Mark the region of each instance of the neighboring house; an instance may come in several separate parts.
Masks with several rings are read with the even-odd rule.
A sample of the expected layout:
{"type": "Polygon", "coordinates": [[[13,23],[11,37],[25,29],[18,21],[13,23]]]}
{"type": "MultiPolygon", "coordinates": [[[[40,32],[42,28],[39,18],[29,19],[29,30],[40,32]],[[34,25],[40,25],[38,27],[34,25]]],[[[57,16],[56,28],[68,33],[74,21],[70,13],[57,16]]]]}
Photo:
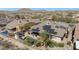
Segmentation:
{"type": "Polygon", "coordinates": [[[8,29],[12,29],[18,27],[16,26],[21,26],[25,24],[30,22],[39,23],[41,21],[38,19],[30,19],[32,20],[28,19],[22,20],[23,19],[15,20],[17,19],[14,20],[11,22],[7,24],[5,28],[8,29]]]}
{"type": "Polygon", "coordinates": [[[75,41],[79,40],[79,24],[76,24],[76,26],[74,36],[74,41],[75,41]]]}
{"type": "Polygon", "coordinates": [[[6,29],[12,29],[17,27],[15,26],[21,26],[27,23],[27,21],[23,20],[15,20],[11,22],[6,25],[6,29]]]}
{"type": "Polygon", "coordinates": [[[74,38],[73,46],[74,48],[72,49],[79,49],[79,23],[75,25],[74,37],[73,40],[74,38]]]}
{"type": "MultiPolygon", "coordinates": [[[[25,20],[27,19],[23,20],[22,19],[16,20],[15,18],[15,20],[7,24],[6,28],[9,32],[13,32],[14,33],[15,32],[16,33],[15,36],[16,39],[20,38],[24,35],[21,33],[21,26],[27,23],[32,22],[37,23],[41,21],[39,19],[35,19],[31,20],[29,19],[25,20]],[[27,20],[28,20],[28,21],[27,22],[27,20]]],[[[39,35],[37,34],[39,33],[34,32],[32,33],[31,34],[39,35]]],[[[34,28],[33,31],[35,30],[34,28]]],[[[33,37],[34,37],[34,36],[33,35],[33,37]]]]}

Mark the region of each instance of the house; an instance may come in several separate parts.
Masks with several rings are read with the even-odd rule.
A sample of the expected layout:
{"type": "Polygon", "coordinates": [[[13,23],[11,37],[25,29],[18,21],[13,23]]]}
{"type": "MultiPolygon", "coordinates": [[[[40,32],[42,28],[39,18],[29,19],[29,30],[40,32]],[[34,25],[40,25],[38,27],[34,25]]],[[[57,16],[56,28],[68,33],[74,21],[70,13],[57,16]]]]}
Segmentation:
{"type": "MultiPolygon", "coordinates": [[[[43,21],[45,22],[42,22],[39,24],[31,27],[31,32],[33,29],[37,29],[38,27],[39,31],[35,30],[36,31],[38,32],[36,33],[41,33],[45,31],[47,31],[49,34],[49,38],[53,40],[57,41],[59,38],[59,41],[62,40],[62,36],[63,37],[66,32],[67,34],[67,29],[65,29],[69,27],[69,25],[68,24],[57,22],[56,23],[48,21],[43,21]],[[58,28],[55,26],[60,26],[58,28]],[[56,39],[57,40],[55,40],[55,39],[56,39]]],[[[34,31],[33,30],[33,32],[34,32],[34,31]]]]}

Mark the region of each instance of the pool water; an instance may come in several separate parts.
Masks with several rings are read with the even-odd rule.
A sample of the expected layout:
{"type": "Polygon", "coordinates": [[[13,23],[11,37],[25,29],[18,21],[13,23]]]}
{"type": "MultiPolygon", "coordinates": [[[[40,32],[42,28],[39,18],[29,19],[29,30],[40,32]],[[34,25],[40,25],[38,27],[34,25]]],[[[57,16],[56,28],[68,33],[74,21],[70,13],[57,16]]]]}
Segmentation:
{"type": "Polygon", "coordinates": [[[5,35],[3,36],[8,36],[9,32],[8,34],[8,31],[3,31],[5,32],[1,32],[0,34],[5,35]]]}

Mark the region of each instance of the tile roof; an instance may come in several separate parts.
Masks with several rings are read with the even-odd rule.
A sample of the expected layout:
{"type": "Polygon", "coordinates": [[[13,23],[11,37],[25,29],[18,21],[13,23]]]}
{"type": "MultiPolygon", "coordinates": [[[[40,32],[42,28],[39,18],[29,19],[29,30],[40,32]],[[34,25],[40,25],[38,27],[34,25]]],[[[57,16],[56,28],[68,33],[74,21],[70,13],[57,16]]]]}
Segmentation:
{"type": "MultiPolygon", "coordinates": [[[[65,25],[64,23],[56,23],[56,24],[53,22],[49,22],[50,27],[51,26],[50,30],[49,28],[46,28],[50,31],[48,32],[51,32],[52,36],[54,34],[55,36],[54,32],[55,34],[56,32],[56,36],[62,37],[64,34],[65,32],[66,34],[66,30],[62,28],[56,28],[55,25],[61,26],[61,25],[65,27],[68,27],[68,24],[65,25]],[[51,30],[53,30],[53,33],[52,32],[51,30]]],[[[43,27],[46,25],[49,25],[47,24],[48,20],[47,22],[45,21],[41,23],[32,27],[31,29],[34,29],[39,28],[40,32],[43,32],[44,31],[43,27]]]]}
{"type": "Polygon", "coordinates": [[[27,24],[27,22],[23,20],[18,20],[20,21],[17,20],[15,20],[7,24],[6,28],[10,29],[14,28],[19,25],[24,25],[26,22],[27,24]],[[21,23],[18,22],[21,21],[21,23]]]}

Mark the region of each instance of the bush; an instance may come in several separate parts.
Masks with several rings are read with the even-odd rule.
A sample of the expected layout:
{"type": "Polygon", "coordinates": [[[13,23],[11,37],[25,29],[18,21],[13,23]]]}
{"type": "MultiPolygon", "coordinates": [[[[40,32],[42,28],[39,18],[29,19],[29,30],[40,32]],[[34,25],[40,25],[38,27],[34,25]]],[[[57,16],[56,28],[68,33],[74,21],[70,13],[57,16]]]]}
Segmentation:
{"type": "Polygon", "coordinates": [[[53,46],[58,47],[64,47],[64,43],[58,43],[54,41],[51,42],[51,46],[55,47],[53,46]]]}
{"type": "Polygon", "coordinates": [[[51,49],[52,48],[55,46],[52,42],[49,42],[48,45],[51,49]]]}
{"type": "Polygon", "coordinates": [[[47,43],[47,47],[48,46],[51,48],[55,47],[57,43],[53,41],[49,40],[47,43]]]}
{"type": "Polygon", "coordinates": [[[34,45],[37,47],[43,46],[43,42],[39,41],[40,40],[35,40],[34,45]]]}
{"type": "Polygon", "coordinates": [[[58,43],[58,47],[64,47],[64,43],[58,43]]]}
{"type": "Polygon", "coordinates": [[[37,42],[35,46],[37,47],[41,46],[41,42],[37,42]]]}
{"type": "Polygon", "coordinates": [[[49,45],[51,45],[53,47],[58,47],[58,46],[57,42],[53,41],[50,41],[49,45]]]}
{"type": "Polygon", "coordinates": [[[30,46],[32,46],[34,44],[35,40],[34,39],[30,37],[26,37],[24,40],[24,43],[30,46]]]}

